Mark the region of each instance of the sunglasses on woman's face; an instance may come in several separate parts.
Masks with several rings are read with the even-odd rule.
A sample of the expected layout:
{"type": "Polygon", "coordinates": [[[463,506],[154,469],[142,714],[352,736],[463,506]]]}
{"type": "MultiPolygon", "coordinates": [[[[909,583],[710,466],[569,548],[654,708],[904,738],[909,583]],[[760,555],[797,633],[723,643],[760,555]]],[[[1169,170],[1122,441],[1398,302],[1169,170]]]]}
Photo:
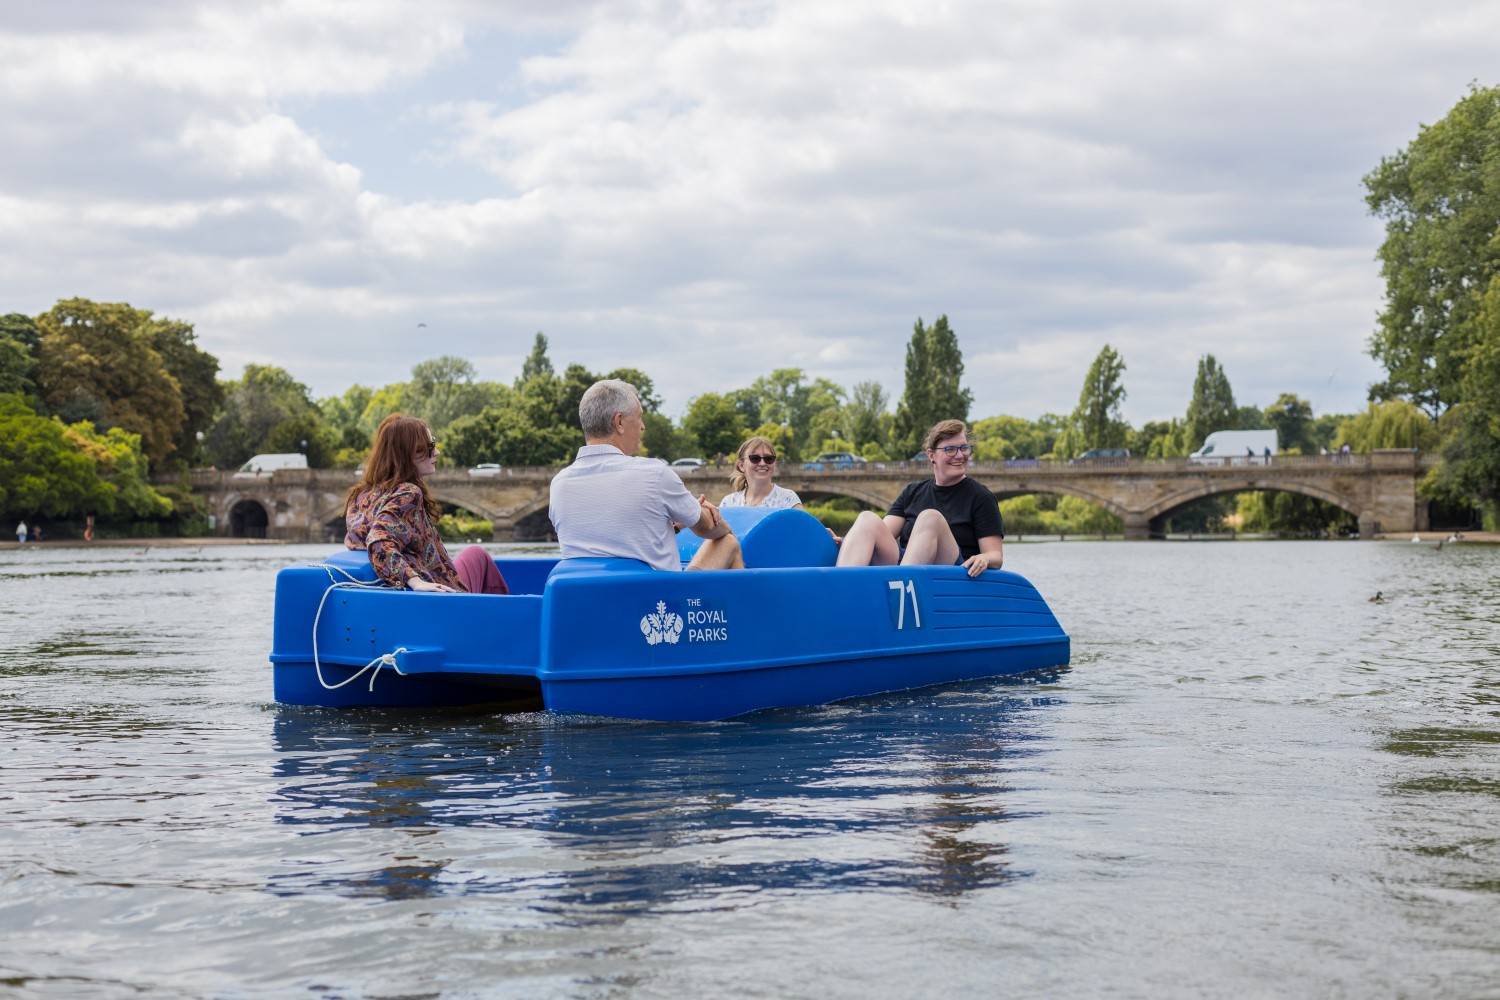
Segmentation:
{"type": "Polygon", "coordinates": [[[426,455],[427,458],[433,458],[438,452],[438,448],[434,440],[429,440],[426,455]]]}
{"type": "Polygon", "coordinates": [[[777,460],[775,455],[750,454],[746,456],[746,460],[753,465],[774,465],[777,460]]]}

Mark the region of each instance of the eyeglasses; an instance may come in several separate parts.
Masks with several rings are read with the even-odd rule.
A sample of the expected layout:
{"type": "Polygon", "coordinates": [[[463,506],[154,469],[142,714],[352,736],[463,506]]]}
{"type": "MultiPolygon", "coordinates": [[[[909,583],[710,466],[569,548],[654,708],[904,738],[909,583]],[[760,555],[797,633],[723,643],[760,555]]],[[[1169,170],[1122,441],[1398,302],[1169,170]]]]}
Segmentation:
{"type": "Polygon", "coordinates": [[[429,440],[426,455],[430,458],[435,456],[439,450],[434,440],[429,440]]]}
{"type": "Polygon", "coordinates": [[[941,452],[946,456],[952,456],[961,454],[967,456],[971,454],[973,450],[973,445],[967,443],[959,445],[949,445],[937,447],[933,450],[941,452]]]}
{"type": "Polygon", "coordinates": [[[746,460],[750,463],[756,465],[772,465],[777,461],[777,457],[774,455],[751,454],[746,456],[746,460]]]}

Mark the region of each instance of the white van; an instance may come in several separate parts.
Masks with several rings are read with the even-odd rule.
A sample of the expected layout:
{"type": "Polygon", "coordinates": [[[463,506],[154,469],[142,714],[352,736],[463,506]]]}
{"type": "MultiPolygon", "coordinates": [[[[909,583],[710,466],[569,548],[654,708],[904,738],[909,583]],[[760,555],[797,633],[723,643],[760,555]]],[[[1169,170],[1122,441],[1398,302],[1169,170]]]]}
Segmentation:
{"type": "Polygon", "coordinates": [[[1190,462],[1198,464],[1269,464],[1270,457],[1278,451],[1277,432],[1273,430],[1223,431],[1213,432],[1206,437],[1201,448],[1187,457],[1190,462]]]}
{"type": "Polygon", "coordinates": [[[274,453],[254,456],[240,467],[234,474],[235,478],[247,478],[261,476],[267,476],[280,469],[307,469],[308,465],[306,455],[299,453],[274,453]]]}

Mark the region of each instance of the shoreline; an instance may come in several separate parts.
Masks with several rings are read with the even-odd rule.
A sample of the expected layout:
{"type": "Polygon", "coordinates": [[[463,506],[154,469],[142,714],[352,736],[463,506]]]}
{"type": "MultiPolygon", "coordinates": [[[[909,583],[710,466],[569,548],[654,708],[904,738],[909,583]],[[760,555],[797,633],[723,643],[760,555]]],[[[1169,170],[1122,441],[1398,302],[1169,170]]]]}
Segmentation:
{"type": "MultiPolygon", "coordinates": [[[[173,548],[215,546],[315,545],[321,543],[278,539],[264,539],[207,536],[199,538],[181,537],[125,539],[100,539],[90,542],[73,538],[22,543],[6,540],[0,541],[0,551],[28,549],[33,547],[51,549],[128,548],[173,548]]],[[[1385,533],[1375,535],[1371,540],[1397,543],[1446,544],[1500,544],[1500,532],[1473,531],[1461,533],[1462,537],[1453,542],[1453,531],[1420,531],[1409,535],[1385,533]]],[[[1030,540],[1036,542],[1057,540],[1056,535],[1032,535],[1030,540]]],[[[1080,541],[1097,540],[1097,536],[1079,535],[1066,539],[1080,541]]],[[[1013,540],[1019,544],[1027,541],[1026,536],[1018,536],[1013,540]]],[[[1119,536],[1111,536],[1108,541],[1119,541],[1119,536]]],[[[1247,539],[1242,540],[1262,540],[1275,541],[1280,539],[1247,539]]],[[[505,544],[482,542],[478,544],[505,544]]]]}

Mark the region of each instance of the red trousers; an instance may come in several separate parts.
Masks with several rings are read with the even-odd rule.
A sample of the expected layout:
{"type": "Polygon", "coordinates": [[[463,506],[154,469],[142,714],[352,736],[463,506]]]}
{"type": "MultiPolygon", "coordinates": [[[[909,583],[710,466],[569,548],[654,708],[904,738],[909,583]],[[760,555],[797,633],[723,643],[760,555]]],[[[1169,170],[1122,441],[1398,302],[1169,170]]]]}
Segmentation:
{"type": "Polygon", "coordinates": [[[491,556],[482,546],[475,545],[460,551],[453,560],[456,571],[465,588],[469,593],[502,595],[509,594],[509,588],[491,556]]]}

